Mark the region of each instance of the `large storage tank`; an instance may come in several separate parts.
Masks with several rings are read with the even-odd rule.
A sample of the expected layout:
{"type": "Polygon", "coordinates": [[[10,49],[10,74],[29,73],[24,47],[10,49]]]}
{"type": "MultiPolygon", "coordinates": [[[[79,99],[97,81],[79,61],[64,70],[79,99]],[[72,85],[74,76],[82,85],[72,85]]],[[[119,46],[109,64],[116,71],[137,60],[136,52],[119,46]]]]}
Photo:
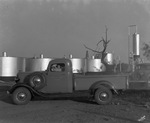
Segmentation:
{"type": "Polygon", "coordinates": [[[51,58],[43,58],[43,56],[39,58],[27,58],[26,61],[26,66],[25,70],[28,71],[32,72],[35,71],[43,71],[47,69],[49,62],[53,59],[51,58]]]}
{"type": "Polygon", "coordinates": [[[0,57],[0,76],[5,77],[9,77],[16,76],[19,70],[20,71],[25,71],[25,58],[13,57],[0,57]]]}
{"type": "Polygon", "coordinates": [[[2,57],[0,57],[0,79],[3,80],[10,81],[8,80],[13,80],[16,76],[19,71],[25,71],[25,58],[19,57],[8,57],[6,56],[6,52],[4,52],[2,57]]]}
{"type": "Polygon", "coordinates": [[[135,55],[139,56],[140,54],[140,35],[136,33],[134,33],[133,36],[133,55],[135,55]]]}
{"type": "Polygon", "coordinates": [[[101,59],[86,59],[87,72],[102,72],[106,70],[105,66],[101,61],[101,59]]]}
{"type": "Polygon", "coordinates": [[[104,60],[105,60],[105,62],[109,65],[113,65],[113,54],[111,53],[107,53],[107,54],[104,60]]]}
{"type": "Polygon", "coordinates": [[[80,59],[82,58],[72,58],[70,59],[72,63],[72,69],[73,73],[81,73],[85,72],[85,59],[84,58],[80,59]]]}

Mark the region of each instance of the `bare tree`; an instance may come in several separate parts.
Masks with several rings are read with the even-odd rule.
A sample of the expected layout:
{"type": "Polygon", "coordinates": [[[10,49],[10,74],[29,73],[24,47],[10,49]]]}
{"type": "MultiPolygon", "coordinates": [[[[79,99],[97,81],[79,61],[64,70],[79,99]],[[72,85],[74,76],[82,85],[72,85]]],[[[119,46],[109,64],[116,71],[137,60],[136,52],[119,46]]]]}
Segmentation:
{"type": "MultiPolygon", "coordinates": [[[[97,50],[97,48],[96,48],[96,50],[90,48],[88,47],[84,44],[84,46],[86,49],[91,50],[92,52],[97,53],[95,54],[95,58],[101,58],[102,59],[102,62],[104,59],[106,57],[107,53],[106,52],[107,47],[110,41],[112,40],[108,40],[108,34],[107,33],[108,33],[108,29],[107,26],[105,26],[105,39],[102,37],[102,39],[97,43],[97,47],[99,47],[100,44],[102,43],[103,46],[103,50],[100,51],[99,50],[97,50]]],[[[99,49],[100,49],[100,48],[99,49]]]]}

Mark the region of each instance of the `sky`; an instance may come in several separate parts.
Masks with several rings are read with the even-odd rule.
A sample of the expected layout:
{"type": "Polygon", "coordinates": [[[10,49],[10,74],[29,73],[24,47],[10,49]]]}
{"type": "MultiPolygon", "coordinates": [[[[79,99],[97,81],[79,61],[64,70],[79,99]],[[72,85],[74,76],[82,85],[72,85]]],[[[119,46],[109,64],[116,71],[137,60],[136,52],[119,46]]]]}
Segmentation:
{"type": "MultiPolygon", "coordinates": [[[[5,51],[9,56],[28,57],[39,56],[40,54],[44,54],[44,57],[53,57],[58,58],[66,56],[73,55],[73,57],[84,58],[87,50],[83,45],[84,44],[88,47],[95,49],[97,43],[104,37],[105,39],[105,25],[108,29],[108,39],[111,40],[107,48],[107,52],[113,52],[115,57],[120,56],[121,60],[124,62],[128,61],[128,27],[131,25],[137,25],[137,31],[140,35],[141,47],[143,42],[150,42],[150,0],[0,0],[0,53],[5,51]]],[[[131,34],[135,32],[135,28],[130,28],[131,34]]],[[[92,56],[93,53],[90,50],[89,52],[92,56]]]]}

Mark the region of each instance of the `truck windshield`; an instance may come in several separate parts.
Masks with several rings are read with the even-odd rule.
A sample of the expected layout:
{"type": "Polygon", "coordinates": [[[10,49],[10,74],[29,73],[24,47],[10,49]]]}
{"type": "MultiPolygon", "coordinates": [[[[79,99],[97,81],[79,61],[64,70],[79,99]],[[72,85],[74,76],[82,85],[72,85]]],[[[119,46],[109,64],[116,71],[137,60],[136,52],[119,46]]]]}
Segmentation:
{"type": "Polygon", "coordinates": [[[55,63],[51,65],[50,70],[52,72],[61,72],[65,71],[65,64],[63,63],[55,63]]]}

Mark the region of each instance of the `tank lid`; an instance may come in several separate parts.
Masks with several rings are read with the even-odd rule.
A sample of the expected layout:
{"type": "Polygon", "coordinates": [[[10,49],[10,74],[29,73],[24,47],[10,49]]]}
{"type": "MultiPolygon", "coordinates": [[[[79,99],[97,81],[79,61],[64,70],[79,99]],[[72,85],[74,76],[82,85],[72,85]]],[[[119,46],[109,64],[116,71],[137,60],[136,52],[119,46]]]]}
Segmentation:
{"type": "Polygon", "coordinates": [[[44,55],[42,54],[40,54],[40,58],[44,58],[44,55]]]}
{"type": "Polygon", "coordinates": [[[73,57],[73,55],[71,54],[69,54],[69,58],[72,59],[73,57]]]}

